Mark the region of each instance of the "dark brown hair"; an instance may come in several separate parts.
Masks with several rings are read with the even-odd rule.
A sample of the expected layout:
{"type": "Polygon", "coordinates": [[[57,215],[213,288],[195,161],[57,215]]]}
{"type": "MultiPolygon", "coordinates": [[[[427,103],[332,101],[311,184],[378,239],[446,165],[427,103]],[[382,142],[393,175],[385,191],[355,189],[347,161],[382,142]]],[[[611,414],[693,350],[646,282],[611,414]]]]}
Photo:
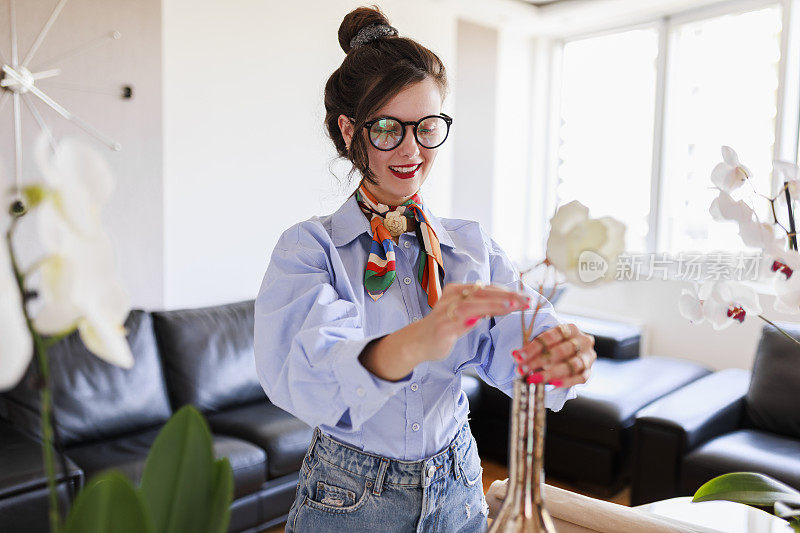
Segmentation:
{"type": "Polygon", "coordinates": [[[444,99],[448,89],[445,67],[437,55],[414,40],[399,36],[384,36],[351,49],[350,42],[362,28],[378,24],[389,25],[389,21],[377,6],[356,8],[345,16],[338,30],[339,44],[347,55],[338,69],[332,73],[325,86],[324,101],[326,112],[326,127],[340,157],[350,160],[353,166],[348,178],[357,170],[370,182],[375,183],[374,175],[369,168],[367,140],[362,132],[364,123],[380,108],[407,86],[431,78],[438,86],[444,99]],[[354,135],[348,151],[338,124],[338,117],[343,114],[354,120],[354,135]]]}

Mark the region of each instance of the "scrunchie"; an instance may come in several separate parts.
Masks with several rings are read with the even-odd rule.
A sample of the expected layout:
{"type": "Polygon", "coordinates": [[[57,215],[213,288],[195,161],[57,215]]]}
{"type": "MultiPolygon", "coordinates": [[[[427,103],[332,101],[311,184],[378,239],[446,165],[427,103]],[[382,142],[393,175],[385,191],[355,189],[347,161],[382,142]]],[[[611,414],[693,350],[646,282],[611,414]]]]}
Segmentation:
{"type": "Polygon", "coordinates": [[[376,39],[387,36],[394,36],[398,35],[397,29],[391,26],[384,24],[374,24],[362,28],[351,40],[349,44],[351,49],[354,49],[376,39]]]}

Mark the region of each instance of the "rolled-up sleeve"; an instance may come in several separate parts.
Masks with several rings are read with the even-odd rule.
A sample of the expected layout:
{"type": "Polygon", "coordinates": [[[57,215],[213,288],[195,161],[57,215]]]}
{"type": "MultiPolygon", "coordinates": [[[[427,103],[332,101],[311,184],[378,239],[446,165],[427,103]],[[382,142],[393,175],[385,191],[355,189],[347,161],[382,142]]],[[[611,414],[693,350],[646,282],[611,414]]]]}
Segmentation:
{"type": "MultiPolygon", "coordinates": [[[[481,362],[477,369],[478,374],[489,384],[496,387],[511,397],[513,391],[513,380],[517,377],[516,364],[511,354],[513,350],[519,349],[522,345],[520,311],[491,319],[487,342],[482,342],[481,362]]],[[[488,249],[492,284],[512,290],[519,290],[519,275],[505,253],[494,241],[484,234],[484,238],[488,249]]],[[[543,296],[524,283],[524,290],[531,298],[532,307],[540,300],[542,305],[537,314],[532,334],[532,338],[563,322],[557,315],[551,303],[543,296]]],[[[554,411],[559,411],[567,400],[575,397],[574,388],[556,388],[546,384],[545,406],[554,411]]],[[[530,310],[526,315],[528,321],[533,316],[530,310]]]]}
{"type": "Polygon", "coordinates": [[[292,227],[282,235],[274,250],[255,303],[254,345],[256,367],[260,382],[270,401],[312,426],[323,425],[357,428],[376,413],[404,383],[383,381],[361,366],[359,356],[367,344],[383,335],[365,336],[359,306],[355,301],[339,294],[333,286],[328,251],[333,244],[324,241],[326,233],[322,227],[315,228],[312,223],[306,222],[292,227]]]}

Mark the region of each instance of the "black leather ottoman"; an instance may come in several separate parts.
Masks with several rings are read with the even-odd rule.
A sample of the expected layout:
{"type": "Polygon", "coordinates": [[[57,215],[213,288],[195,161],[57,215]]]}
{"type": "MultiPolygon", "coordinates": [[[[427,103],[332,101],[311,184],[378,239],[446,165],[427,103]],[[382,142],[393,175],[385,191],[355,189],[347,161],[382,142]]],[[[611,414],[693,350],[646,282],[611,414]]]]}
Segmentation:
{"type": "Polygon", "coordinates": [[[651,356],[643,358],[625,361],[597,359],[590,382],[577,388],[577,397],[567,402],[560,412],[548,412],[545,468],[548,474],[562,479],[605,487],[608,491],[616,491],[630,475],[630,455],[635,413],[654,401],[708,374],[709,370],[693,362],[665,357],[651,356]]]}
{"type": "MultiPolygon", "coordinates": [[[[587,384],[576,388],[577,397],[567,402],[560,412],[548,412],[545,460],[545,469],[548,476],[590,487],[595,491],[609,493],[618,490],[629,478],[634,417],[639,410],[661,397],[708,374],[710,370],[689,361],[664,357],[653,356],[638,359],[624,360],[598,359],[595,363],[592,376],[587,384]]],[[[480,436],[478,442],[482,455],[507,463],[509,400],[501,393],[493,389],[484,391],[484,400],[474,418],[473,425],[480,436]]]]}

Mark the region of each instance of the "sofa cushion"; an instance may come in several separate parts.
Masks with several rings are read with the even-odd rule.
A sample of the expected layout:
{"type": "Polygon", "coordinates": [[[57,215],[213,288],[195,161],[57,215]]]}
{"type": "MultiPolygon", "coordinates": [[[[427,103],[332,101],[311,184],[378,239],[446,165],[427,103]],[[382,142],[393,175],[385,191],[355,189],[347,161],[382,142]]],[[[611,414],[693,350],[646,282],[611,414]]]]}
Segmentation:
{"type": "Polygon", "coordinates": [[[642,327],[622,322],[567,314],[558,312],[558,315],[562,321],[575,324],[581,331],[595,337],[595,350],[598,357],[621,360],[633,359],[640,357],[640,345],[642,333],[642,327]]]}
{"type": "MultiPolygon", "coordinates": [[[[166,422],[171,414],[150,315],[142,311],[132,311],[125,323],[127,337],[135,362],[132,368],[127,370],[103,361],[86,349],[77,332],[57,343],[49,350],[49,358],[54,412],[60,437],[65,446],[79,442],[101,440],[166,422]]],[[[0,415],[31,434],[40,435],[39,418],[39,391],[34,387],[36,373],[32,364],[26,375],[18,386],[0,399],[0,415]]]]}
{"type": "Polygon", "coordinates": [[[273,479],[299,470],[303,457],[312,438],[313,430],[303,422],[264,399],[259,402],[226,410],[208,415],[208,421],[214,433],[234,436],[256,444],[266,451],[268,464],[268,478],[273,479]]]}
{"type": "MultiPolygon", "coordinates": [[[[746,399],[746,414],[755,428],[800,439],[800,412],[797,408],[798,391],[800,391],[800,347],[792,341],[788,339],[774,327],[768,324],[763,327],[754,363],[750,385],[746,399]]],[[[780,326],[796,339],[800,340],[800,324],[780,324],[780,326]]]]}
{"type": "Polygon", "coordinates": [[[254,317],[254,301],[249,301],[197,309],[179,310],[153,313],[155,331],[165,370],[167,386],[174,409],[186,404],[193,404],[204,412],[220,410],[230,406],[265,398],[256,373],[253,345],[254,317]]]}
{"type": "MultiPolygon", "coordinates": [[[[66,450],[66,455],[83,469],[87,481],[97,473],[110,468],[119,469],[137,484],[140,482],[148,452],[161,428],[157,427],[119,438],[85,445],[79,445],[66,450]]],[[[256,446],[238,439],[226,436],[212,435],[215,458],[227,457],[230,462],[234,478],[234,498],[256,492],[266,480],[266,454],[256,446]]]]}
{"type": "Polygon", "coordinates": [[[800,490],[800,440],[785,437],[757,430],[745,429],[732,432],[711,440],[684,457],[682,468],[682,487],[685,494],[691,494],[704,483],[716,476],[735,471],[756,471],[775,478],[795,488],[800,490]]]}
{"type": "Polygon", "coordinates": [[[622,361],[597,359],[594,365],[592,375],[585,385],[576,387],[577,397],[566,402],[561,411],[547,413],[548,431],[617,449],[623,446],[623,432],[632,426],[635,413],[657,399],[709,373],[708,369],[689,361],[665,357],[652,356],[644,358],[622,361]]]}

